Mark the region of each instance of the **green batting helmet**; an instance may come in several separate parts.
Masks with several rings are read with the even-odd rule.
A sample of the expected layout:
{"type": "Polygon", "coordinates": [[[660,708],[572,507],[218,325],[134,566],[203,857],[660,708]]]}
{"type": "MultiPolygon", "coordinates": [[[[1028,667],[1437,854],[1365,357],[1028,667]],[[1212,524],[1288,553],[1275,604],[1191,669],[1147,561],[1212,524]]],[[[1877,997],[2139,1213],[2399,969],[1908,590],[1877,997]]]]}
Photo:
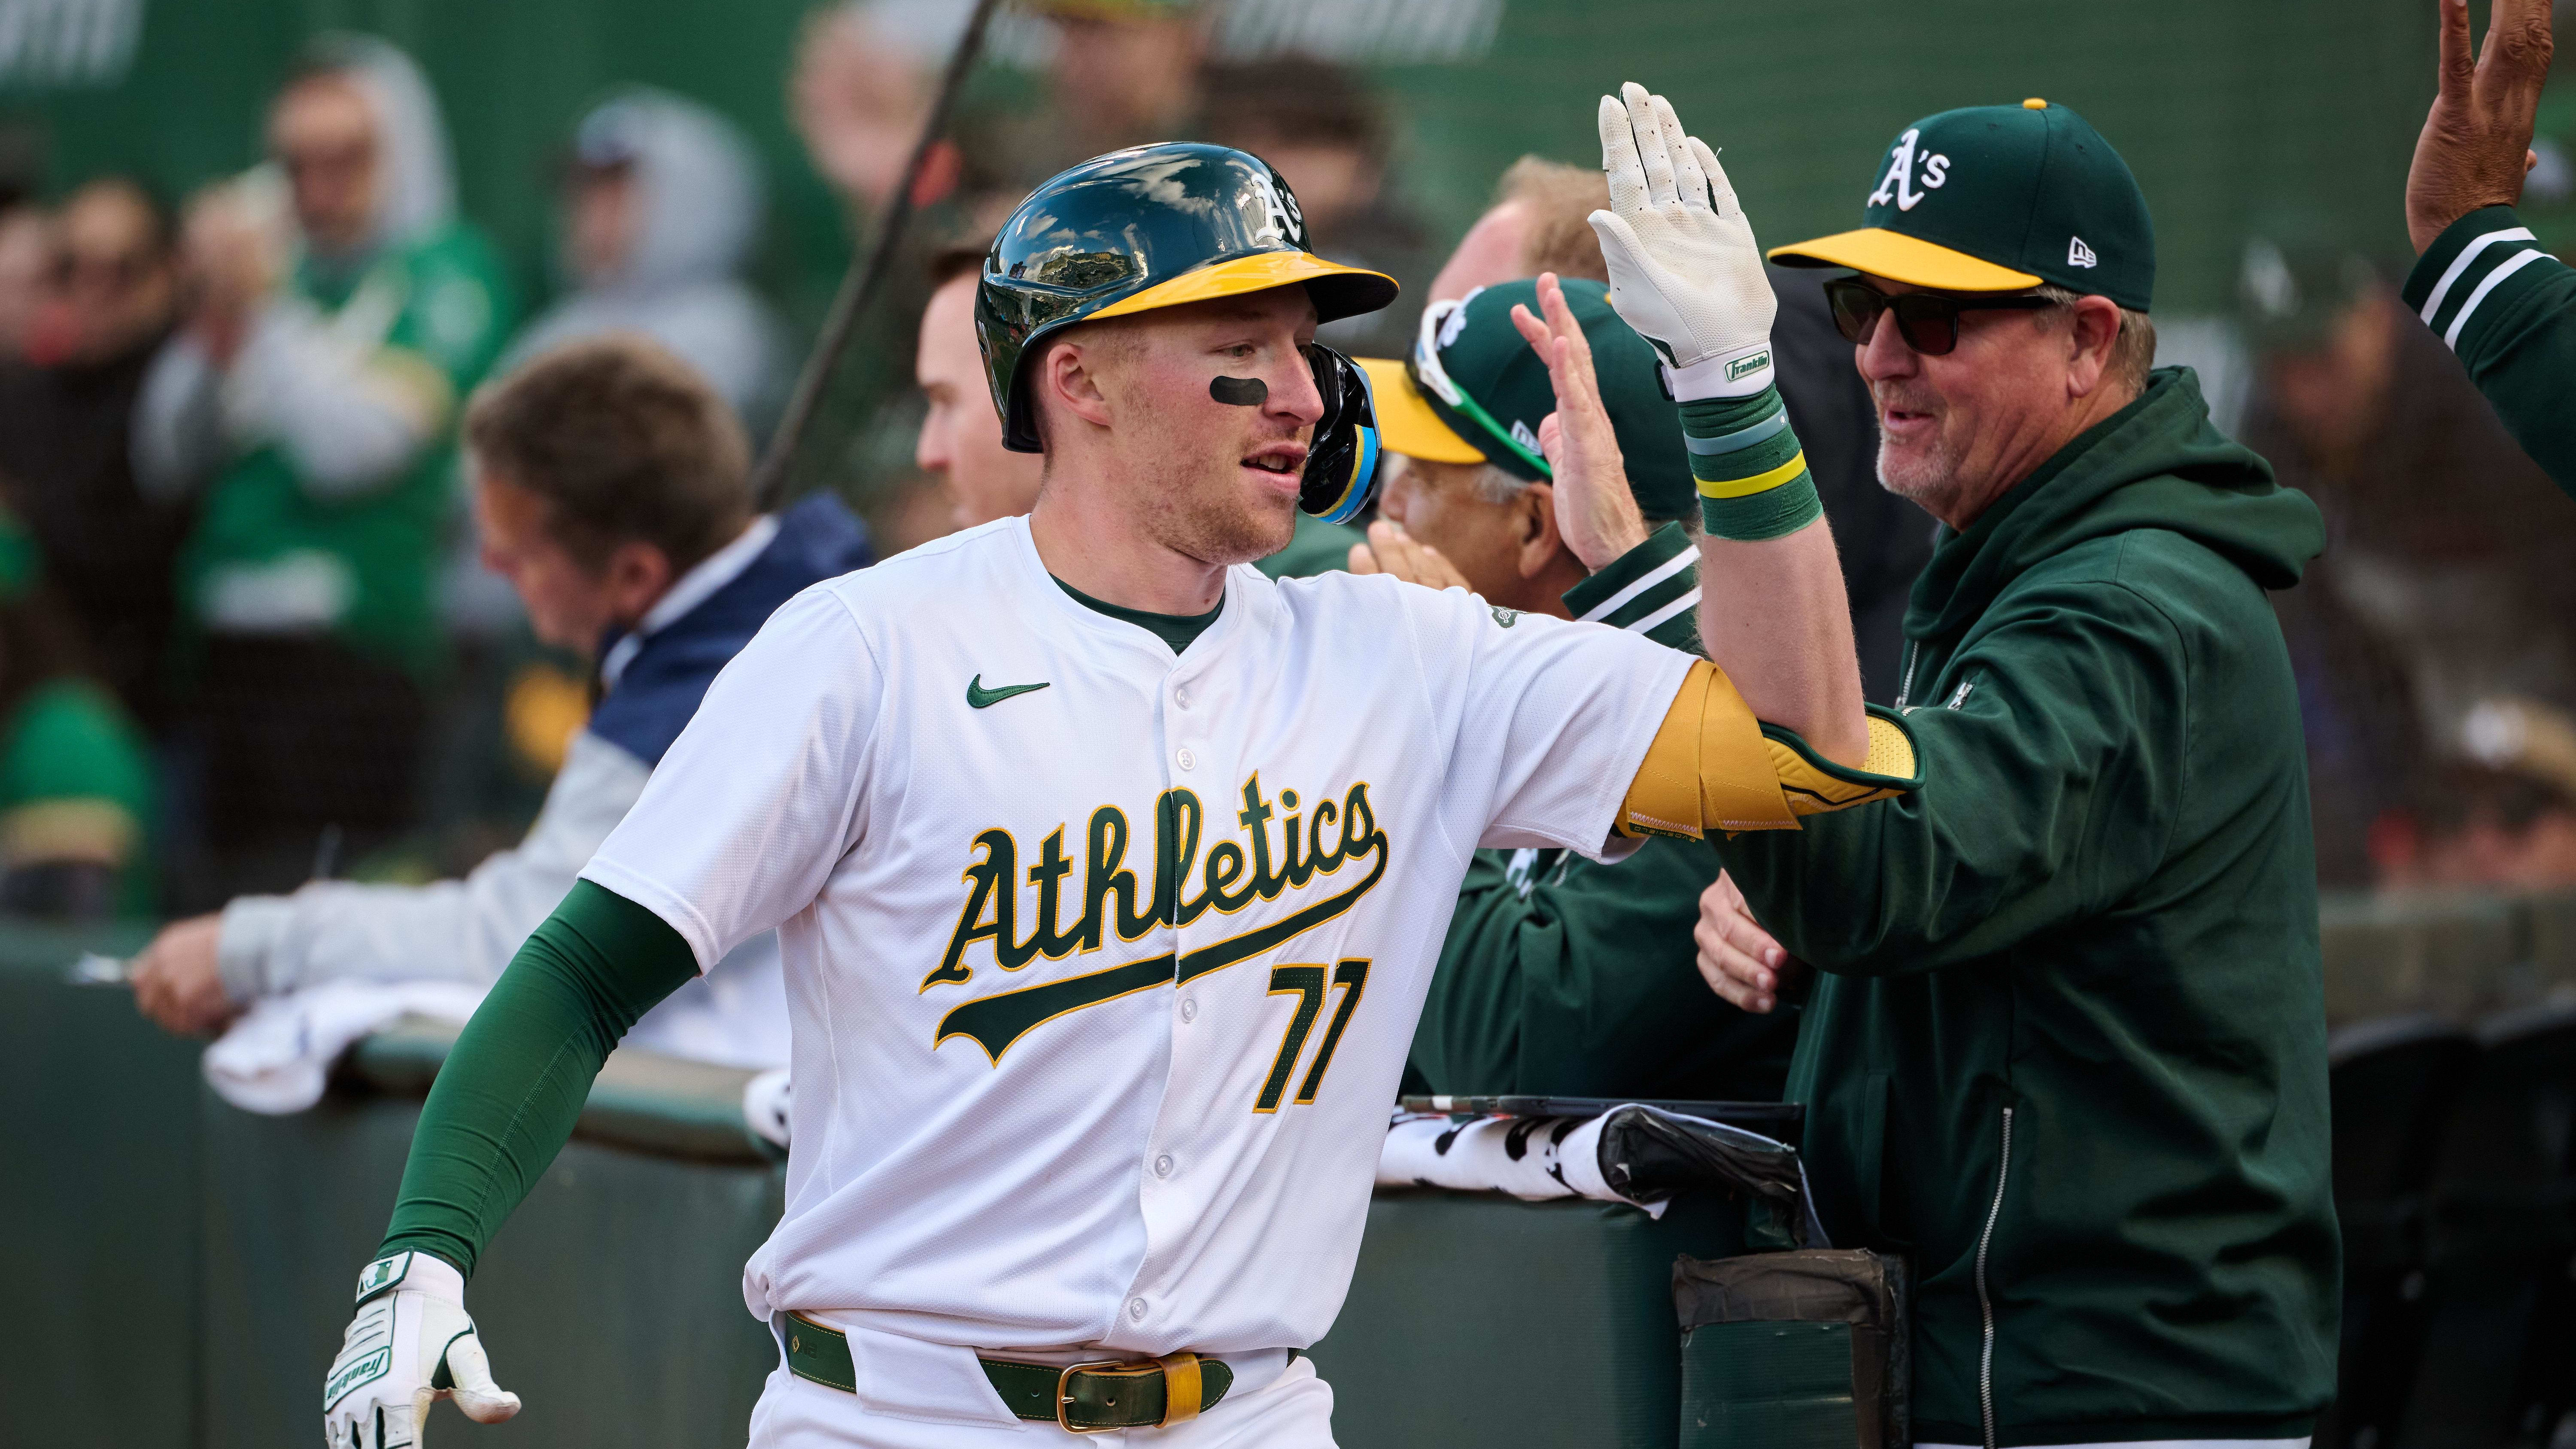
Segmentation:
{"type": "MultiPolygon", "coordinates": [[[[1311,254],[1301,212],[1285,179],[1250,153],[1208,144],[1164,143],[1112,152],[1070,168],[1038,187],[1001,228],[984,263],[975,307],[978,339],[1008,449],[1042,452],[1024,371],[1050,335],[1077,323],[1303,283],[1323,323],[1379,309],[1395,299],[1398,284],[1382,274],[1330,262],[1311,254]]],[[[1358,369],[1317,359],[1318,384],[1358,369]]]]}

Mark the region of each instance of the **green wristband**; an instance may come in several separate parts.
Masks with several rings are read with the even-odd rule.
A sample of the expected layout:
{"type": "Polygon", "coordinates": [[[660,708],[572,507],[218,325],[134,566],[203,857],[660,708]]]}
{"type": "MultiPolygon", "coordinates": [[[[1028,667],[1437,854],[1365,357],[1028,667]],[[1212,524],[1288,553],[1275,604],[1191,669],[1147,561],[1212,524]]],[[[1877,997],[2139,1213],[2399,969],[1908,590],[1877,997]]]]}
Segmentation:
{"type": "Polygon", "coordinates": [[[1821,516],[1821,501],[1775,386],[1750,397],[1704,399],[1681,403],[1680,411],[1693,474],[1699,488],[1705,530],[1710,536],[1740,541],[1759,541],[1785,536],[1821,516]]]}
{"type": "Polygon", "coordinates": [[[1822,516],[1821,501],[1810,472],[1802,469],[1792,481],[1759,493],[1734,498],[1701,498],[1704,531],[1708,536],[1736,541],[1756,542],[1777,538],[1794,532],[1822,516]]]}

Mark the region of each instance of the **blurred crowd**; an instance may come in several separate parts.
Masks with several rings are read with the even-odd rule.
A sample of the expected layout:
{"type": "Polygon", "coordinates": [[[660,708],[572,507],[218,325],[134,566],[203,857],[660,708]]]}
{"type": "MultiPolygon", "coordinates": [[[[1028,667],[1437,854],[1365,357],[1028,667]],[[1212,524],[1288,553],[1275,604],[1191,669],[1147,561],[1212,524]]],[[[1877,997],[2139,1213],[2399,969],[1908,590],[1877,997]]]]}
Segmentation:
{"type": "MultiPolygon", "coordinates": [[[[179,198],[128,175],[0,181],[0,908],[70,917],[180,915],[342,872],[417,879],[463,869],[523,826],[601,691],[599,650],[548,647],[509,581],[483,565],[457,439],[474,388],[568,342],[641,333],[693,370],[760,447],[793,385],[801,335],[747,279],[764,229],[764,164],[735,122],[688,98],[638,86],[599,99],[544,160],[559,214],[540,305],[459,205],[437,90],[416,64],[379,39],[323,38],[276,87],[260,165],[179,198]]],[[[2304,694],[2323,881],[2331,887],[2576,886],[2576,504],[2545,485],[2436,339],[2406,316],[2387,262],[2286,225],[2249,240],[2233,334],[2249,365],[2237,433],[2326,510],[2333,542],[2304,587],[2278,597],[2304,694]]],[[[998,449],[970,339],[971,278],[982,240],[1034,182],[1081,158],[1142,140],[1204,139],[1256,152],[1290,179],[1321,254],[1395,275],[1407,288],[1397,307],[1325,329],[1349,353],[1402,358],[1424,304],[1539,271],[1605,277],[1585,215],[1605,198],[1598,174],[1530,157],[1495,180],[1492,206],[1461,235],[1438,235],[1405,197],[1398,107],[1360,70],[1303,56],[1221,57],[1206,4],[1050,0],[1013,18],[1045,31],[1038,103],[967,106],[914,185],[919,215],[893,286],[843,361],[795,478],[833,484],[863,506],[879,557],[960,525],[1026,510],[1034,465],[998,449]]],[[[963,6],[854,2],[816,10],[783,77],[781,102],[863,246],[892,200],[963,6]]],[[[1899,622],[1930,524],[1874,483],[1872,412],[1812,278],[1779,272],[1782,383],[1841,543],[1871,697],[1893,699],[1899,622]]],[[[1300,539],[1329,562],[1357,535],[1300,539]]]]}

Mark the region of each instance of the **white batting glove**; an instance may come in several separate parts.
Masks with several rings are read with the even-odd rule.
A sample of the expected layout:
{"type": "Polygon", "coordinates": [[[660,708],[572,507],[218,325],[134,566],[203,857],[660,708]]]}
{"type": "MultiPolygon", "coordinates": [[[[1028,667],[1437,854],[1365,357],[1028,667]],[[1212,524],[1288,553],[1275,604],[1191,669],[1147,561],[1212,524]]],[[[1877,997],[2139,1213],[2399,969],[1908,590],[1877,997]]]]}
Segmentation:
{"type": "Polygon", "coordinates": [[[360,1274],[357,1311],[325,1382],[325,1425],[327,1449],[400,1449],[421,1444],[430,1404],[451,1396],[470,1420],[494,1424],[517,1414],[522,1401],[495,1384],[474,1326],[462,1303],[463,1278],[455,1267],[425,1252],[404,1252],[375,1261],[360,1274]]]}
{"type": "Polygon", "coordinates": [[[1770,334],[1776,303],[1751,226],[1714,153],[1698,138],[1685,135],[1668,100],[1627,82],[1620,98],[1602,97],[1597,116],[1612,210],[1590,213],[1608,269],[1611,302],[1622,318],[1661,352],[1677,400],[1756,395],[1772,381],[1770,334]]]}

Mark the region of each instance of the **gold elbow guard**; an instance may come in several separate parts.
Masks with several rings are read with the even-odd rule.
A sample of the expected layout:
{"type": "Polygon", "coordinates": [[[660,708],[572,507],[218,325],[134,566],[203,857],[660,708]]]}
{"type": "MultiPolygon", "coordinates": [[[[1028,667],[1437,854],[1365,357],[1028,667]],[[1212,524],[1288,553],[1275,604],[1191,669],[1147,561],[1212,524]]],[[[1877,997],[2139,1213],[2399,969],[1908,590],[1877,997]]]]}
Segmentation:
{"type": "Polygon", "coordinates": [[[1793,733],[1758,721],[1724,672],[1702,660],[1693,665],[1653,741],[1622,805],[1618,829],[1628,836],[1659,835],[1701,840],[1708,831],[1797,829],[1800,816],[1848,808],[1910,791],[1921,784],[1920,764],[1909,732],[1896,714],[1871,707],[1868,719],[1868,755],[1864,768],[1852,769],[1819,758],[1793,733]]]}

